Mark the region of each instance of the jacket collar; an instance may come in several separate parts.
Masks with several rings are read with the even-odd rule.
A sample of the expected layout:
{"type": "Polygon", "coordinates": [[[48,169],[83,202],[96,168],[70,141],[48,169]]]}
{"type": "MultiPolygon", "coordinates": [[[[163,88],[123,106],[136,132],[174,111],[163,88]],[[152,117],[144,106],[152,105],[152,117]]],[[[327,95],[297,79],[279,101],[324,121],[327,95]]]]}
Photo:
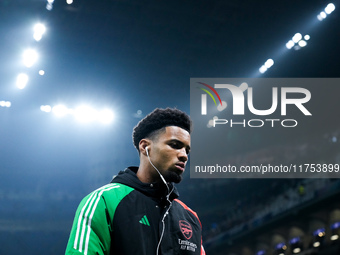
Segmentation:
{"type": "MultiPolygon", "coordinates": [[[[157,182],[151,183],[144,183],[139,180],[136,174],[138,170],[138,167],[131,166],[122,171],[119,172],[118,175],[114,176],[111,182],[112,183],[120,183],[131,187],[139,191],[148,196],[156,198],[163,200],[166,196],[168,192],[167,188],[164,183],[157,182]]],[[[169,188],[171,193],[170,195],[170,199],[171,201],[176,198],[180,196],[176,188],[173,183],[168,183],[169,188]]]]}

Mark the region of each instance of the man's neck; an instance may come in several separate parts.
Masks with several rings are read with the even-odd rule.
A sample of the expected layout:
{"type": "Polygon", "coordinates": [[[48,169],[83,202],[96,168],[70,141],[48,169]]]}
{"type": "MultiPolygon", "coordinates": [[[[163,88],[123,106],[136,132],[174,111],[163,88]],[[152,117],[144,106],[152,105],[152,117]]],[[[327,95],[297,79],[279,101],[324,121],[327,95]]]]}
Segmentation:
{"type": "Polygon", "coordinates": [[[150,166],[140,165],[136,175],[141,182],[146,183],[160,182],[161,180],[158,174],[157,172],[157,176],[150,174],[153,172],[152,169],[147,168],[150,166]]]}

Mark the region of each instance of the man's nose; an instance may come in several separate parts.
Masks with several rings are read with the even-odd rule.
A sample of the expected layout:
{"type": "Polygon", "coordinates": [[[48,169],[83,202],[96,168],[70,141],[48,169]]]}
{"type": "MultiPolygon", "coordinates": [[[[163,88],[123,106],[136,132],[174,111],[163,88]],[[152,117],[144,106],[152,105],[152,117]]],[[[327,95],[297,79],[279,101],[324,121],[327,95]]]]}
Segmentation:
{"type": "Polygon", "coordinates": [[[188,159],[188,154],[185,148],[184,148],[180,149],[180,151],[178,157],[181,161],[186,162],[188,159]]]}

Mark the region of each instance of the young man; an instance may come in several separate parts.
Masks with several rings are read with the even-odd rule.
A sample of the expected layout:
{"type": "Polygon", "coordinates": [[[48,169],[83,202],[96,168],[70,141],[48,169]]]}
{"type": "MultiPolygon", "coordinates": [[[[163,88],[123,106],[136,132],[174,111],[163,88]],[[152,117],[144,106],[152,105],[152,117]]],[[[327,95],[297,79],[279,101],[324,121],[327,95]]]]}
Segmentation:
{"type": "Polygon", "coordinates": [[[160,255],[177,254],[200,255],[205,254],[202,244],[201,232],[202,232],[201,224],[195,212],[188,208],[184,203],[177,199],[178,193],[173,183],[180,183],[187,162],[190,149],[190,136],[191,122],[189,116],[180,110],[169,108],[165,109],[156,109],[139,122],[133,131],[133,141],[140,158],[140,167],[130,167],[118,174],[109,184],[98,189],[90,194],[81,201],[77,211],[66,250],[66,254],[113,255],[160,255]]]}

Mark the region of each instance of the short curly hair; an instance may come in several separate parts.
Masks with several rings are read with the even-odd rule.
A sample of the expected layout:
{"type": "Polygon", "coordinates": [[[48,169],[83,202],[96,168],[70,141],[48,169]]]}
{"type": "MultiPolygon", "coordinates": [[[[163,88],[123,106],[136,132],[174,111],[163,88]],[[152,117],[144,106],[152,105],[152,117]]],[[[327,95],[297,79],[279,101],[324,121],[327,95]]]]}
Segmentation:
{"type": "Polygon", "coordinates": [[[177,126],[191,133],[191,127],[192,123],[190,117],[184,112],[175,108],[168,108],[164,109],[160,108],[157,108],[145,117],[134,127],[132,135],[133,143],[139,153],[139,141],[145,138],[150,138],[156,134],[160,130],[168,126],[177,126]]]}

